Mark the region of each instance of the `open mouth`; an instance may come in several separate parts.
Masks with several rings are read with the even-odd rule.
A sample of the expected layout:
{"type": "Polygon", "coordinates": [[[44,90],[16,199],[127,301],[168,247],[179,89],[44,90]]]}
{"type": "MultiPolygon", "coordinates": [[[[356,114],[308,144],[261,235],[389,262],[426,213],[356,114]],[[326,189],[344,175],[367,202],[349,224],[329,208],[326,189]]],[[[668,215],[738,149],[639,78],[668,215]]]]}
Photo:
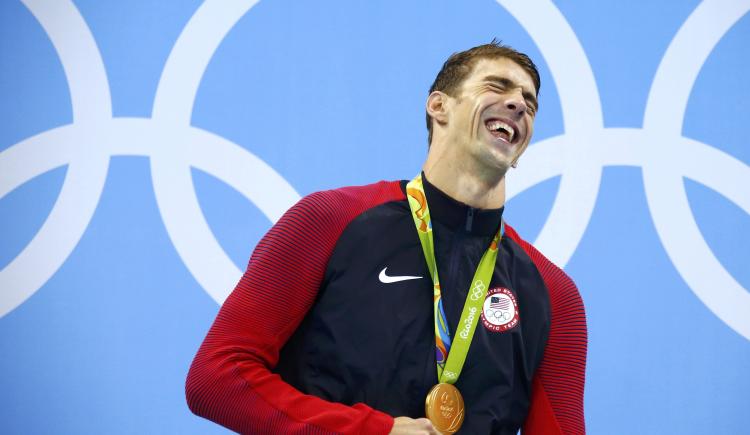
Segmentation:
{"type": "Polygon", "coordinates": [[[507,123],[497,119],[490,119],[485,122],[485,125],[488,130],[494,137],[502,139],[508,143],[512,143],[516,135],[516,131],[514,127],[507,123]]]}

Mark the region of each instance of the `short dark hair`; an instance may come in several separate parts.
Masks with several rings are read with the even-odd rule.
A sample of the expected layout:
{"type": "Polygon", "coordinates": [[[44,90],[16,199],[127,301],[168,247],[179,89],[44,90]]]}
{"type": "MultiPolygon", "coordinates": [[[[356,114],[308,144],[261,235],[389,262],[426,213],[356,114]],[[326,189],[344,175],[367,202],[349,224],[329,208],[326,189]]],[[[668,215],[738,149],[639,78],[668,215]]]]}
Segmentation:
{"type": "MultiPolygon", "coordinates": [[[[452,54],[443,65],[429,90],[428,95],[435,91],[440,91],[454,97],[466,78],[470,74],[478,60],[484,59],[507,58],[516,63],[530,75],[534,83],[538,97],[540,86],[540,78],[537,68],[531,59],[525,54],[518,51],[504,44],[494,38],[489,44],[480,45],[464,51],[452,54]]],[[[428,112],[426,118],[428,133],[428,147],[431,143],[432,135],[432,119],[428,112]]]]}

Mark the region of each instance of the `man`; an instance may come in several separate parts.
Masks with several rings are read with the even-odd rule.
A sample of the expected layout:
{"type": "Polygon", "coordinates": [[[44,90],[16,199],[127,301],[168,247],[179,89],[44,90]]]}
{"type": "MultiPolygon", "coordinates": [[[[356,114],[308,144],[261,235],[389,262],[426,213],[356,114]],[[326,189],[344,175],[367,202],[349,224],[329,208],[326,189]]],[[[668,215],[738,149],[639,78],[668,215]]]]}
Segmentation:
{"type": "Polygon", "coordinates": [[[494,42],[450,56],[431,87],[426,106],[430,146],[422,174],[409,182],[384,182],[311,194],[292,207],[257,245],[243,278],[222,307],[192,365],[185,387],[191,411],[241,433],[331,433],[394,434],[419,433],[516,434],[520,427],[527,434],[584,434],[583,389],[587,340],[585,317],[579,293],[570,278],[502,222],[506,172],[515,166],[531,140],[540,80],[535,66],[527,56],[494,42]]]}

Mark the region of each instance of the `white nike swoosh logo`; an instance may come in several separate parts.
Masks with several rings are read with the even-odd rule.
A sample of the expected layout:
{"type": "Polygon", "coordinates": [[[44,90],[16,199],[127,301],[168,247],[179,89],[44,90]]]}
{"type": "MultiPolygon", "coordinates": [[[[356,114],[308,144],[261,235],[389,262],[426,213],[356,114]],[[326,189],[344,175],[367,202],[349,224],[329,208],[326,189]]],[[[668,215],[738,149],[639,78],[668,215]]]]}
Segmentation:
{"type": "Polygon", "coordinates": [[[387,266],[379,273],[379,280],[383,283],[389,284],[407,280],[420,279],[423,277],[419,276],[389,276],[386,274],[387,266]]]}

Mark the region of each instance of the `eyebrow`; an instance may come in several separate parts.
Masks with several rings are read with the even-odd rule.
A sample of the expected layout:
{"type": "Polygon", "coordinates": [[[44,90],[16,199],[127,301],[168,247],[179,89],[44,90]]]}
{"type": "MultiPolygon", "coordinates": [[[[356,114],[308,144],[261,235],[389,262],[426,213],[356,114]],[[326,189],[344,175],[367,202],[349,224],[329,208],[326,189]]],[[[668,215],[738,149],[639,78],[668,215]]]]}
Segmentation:
{"type": "Polygon", "coordinates": [[[538,102],[536,96],[532,93],[522,89],[524,88],[513,81],[507,78],[499,76],[491,75],[485,77],[485,81],[494,82],[510,88],[515,87],[521,87],[522,91],[522,96],[533,105],[535,111],[538,109],[538,102]]]}

